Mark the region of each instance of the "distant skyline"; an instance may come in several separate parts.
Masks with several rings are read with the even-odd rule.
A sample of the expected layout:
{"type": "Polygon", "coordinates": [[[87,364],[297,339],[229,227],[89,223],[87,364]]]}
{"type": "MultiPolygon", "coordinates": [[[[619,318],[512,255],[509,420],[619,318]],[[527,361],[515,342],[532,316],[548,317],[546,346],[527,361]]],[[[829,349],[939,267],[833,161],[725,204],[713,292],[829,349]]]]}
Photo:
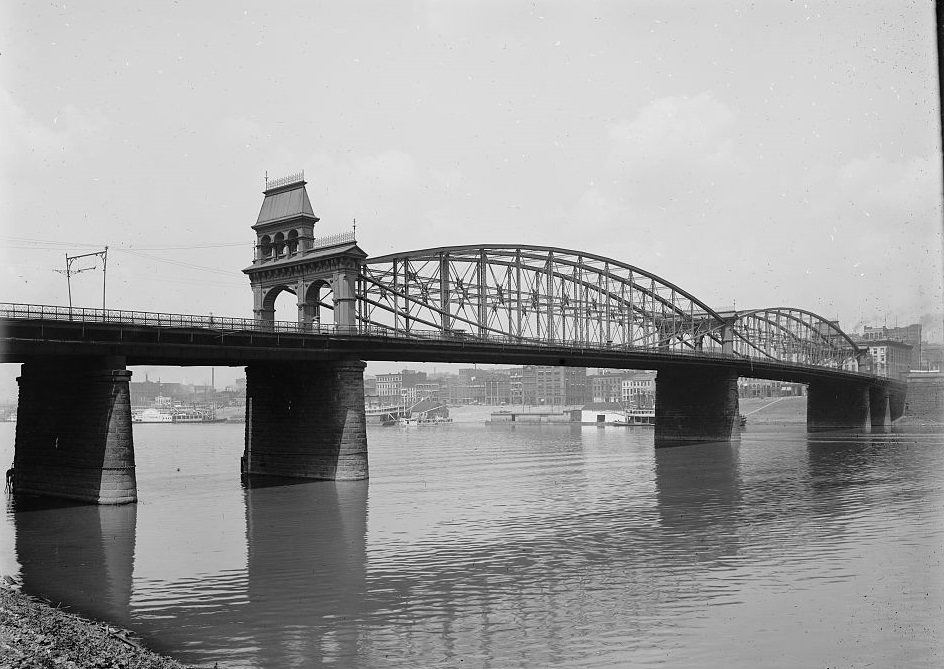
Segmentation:
{"type": "MultiPolygon", "coordinates": [[[[6,3],[0,11],[0,218],[1,302],[67,303],[64,257],[108,247],[108,308],[251,317],[252,295],[241,269],[250,263],[264,179],[304,170],[321,235],[350,230],[356,217],[358,242],[371,255],[433,246],[472,243],[531,243],[595,252],[650,270],[716,307],[795,306],[838,320],[844,329],[923,322],[927,338],[941,341],[943,296],[940,120],[933,3],[868,1],[747,3],[714,1],[508,2],[417,0],[411,2],[293,3],[6,3]]],[[[91,262],[72,279],[75,305],[101,305],[101,267],[91,262]]],[[[173,369],[174,380],[210,378],[208,369],[173,369]]],[[[278,318],[294,319],[291,297],[280,298],[278,318]]],[[[216,370],[217,385],[229,384],[242,370],[216,370]]],[[[399,369],[404,363],[371,364],[371,373],[399,369]]]]}

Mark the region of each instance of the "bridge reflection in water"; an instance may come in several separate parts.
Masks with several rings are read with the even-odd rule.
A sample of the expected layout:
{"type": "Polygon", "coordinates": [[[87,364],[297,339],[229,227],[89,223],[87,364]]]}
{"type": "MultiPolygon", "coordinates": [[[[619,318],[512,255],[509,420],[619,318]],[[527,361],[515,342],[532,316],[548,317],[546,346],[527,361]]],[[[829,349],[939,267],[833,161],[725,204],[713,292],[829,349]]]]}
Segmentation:
{"type": "MultiPolygon", "coordinates": [[[[753,427],[735,444],[725,442],[672,449],[651,449],[651,432],[566,427],[499,428],[455,425],[444,435],[375,432],[381,478],[368,482],[311,482],[239,489],[210,449],[184,462],[184,472],[205,466],[212,488],[199,490],[179,474],[146,491],[147,506],[97,506],[25,507],[18,499],[12,517],[25,589],[131,627],[152,645],[192,664],[230,666],[415,665],[476,659],[501,665],[574,666],[591,655],[605,664],[704,666],[704,654],[731,659],[732,666],[763,666],[765,658],[784,656],[785,639],[803,641],[789,651],[806,664],[837,656],[837,637],[869,639],[891,609],[849,612],[863,592],[886,603],[897,602],[909,583],[917,593],[937,592],[930,576],[903,576],[928,564],[934,545],[908,543],[909,520],[939,478],[941,449],[910,447],[911,435],[809,437],[799,429],[753,427]],[[160,545],[177,551],[184,542],[194,555],[224,544],[213,536],[222,513],[236,516],[226,554],[217,560],[155,570],[160,545]],[[194,508],[214,499],[206,513],[194,508]]],[[[156,465],[173,471],[198,448],[141,463],[153,480],[156,465]]],[[[854,650],[895,661],[894,644],[874,641],[854,650]]],[[[922,616],[934,603],[911,597],[901,601],[922,616]]],[[[172,447],[151,432],[151,447],[167,455],[172,447]]],[[[220,426],[221,440],[238,433],[220,426]]]]}
{"type": "Polygon", "coordinates": [[[15,548],[25,592],[40,594],[54,604],[65,604],[95,618],[106,619],[125,626],[131,625],[130,600],[132,589],[137,513],[137,505],[86,505],[28,496],[18,496],[12,504],[16,535],[15,548]]]}
{"type": "MultiPolygon", "coordinates": [[[[133,597],[133,578],[137,506],[63,504],[26,496],[17,499],[13,517],[16,533],[16,551],[24,590],[87,615],[132,629],[156,649],[179,654],[184,647],[189,662],[250,661],[261,666],[292,666],[302,659],[319,667],[322,659],[357,656],[356,637],[350,626],[336,628],[330,620],[361,618],[365,609],[365,542],[368,482],[327,482],[251,487],[245,489],[247,564],[244,572],[199,575],[196,583],[177,583],[181,590],[177,605],[133,597]],[[259,631],[265,638],[252,638],[259,631]]],[[[174,582],[162,585],[164,597],[176,588],[174,582]]]]}
{"type": "MultiPolygon", "coordinates": [[[[711,597],[700,580],[659,577],[737,555],[739,491],[736,448],[725,442],[692,448],[655,450],[651,473],[655,495],[646,502],[635,495],[572,515],[560,494],[560,479],[554,470],[537,469],[513,475],[528,490],[547,498],[546,506],[523,533],[514,520],[498,519],[494,537],[471,536],[468,541],[431,543],[417,555],[418,545],[404,543],[405,555],[391,555],[387,545],[368,576],[368,482],[288,482],[259,477],[244,488],[246,569],[199,574],[174,583],[144,583],[145,589],[160,588],[160,596],[133,593],[136,506],[19,504],[14,517],[24,588],[93,616],[133,628],[153,647],[192,662],[261,666],[310,666],[402,651],[404,658],[430,654],[502,656],[519,635],[539,636],[541,649],[530,648],[528,655],[559,663],[573,654],[566,641],[573,616],[594,618],[594,606],[611,607],[622,634],[651,635],[660,610],[670,601],[711,597]],[[625,572],[618,599],[589,599],[573,590],[575,580],[583,592],[605,592],[612,571],[625,572]]],[[[592,469],[599,466],[586,430],[571,427],[547,446],[552,460],[571,459],[592,469]]],[[[515,461],[534,457],[532,432],[500,445],[504,457],[515,461]]],[[[605,473],[610,498],[628,471],[621,469],[605,473]]],[[[602,474],[588,472],[576,475],[582,481],[602,474]]],[[[590,430],[590,440],[602,436],[590,430]]]]}

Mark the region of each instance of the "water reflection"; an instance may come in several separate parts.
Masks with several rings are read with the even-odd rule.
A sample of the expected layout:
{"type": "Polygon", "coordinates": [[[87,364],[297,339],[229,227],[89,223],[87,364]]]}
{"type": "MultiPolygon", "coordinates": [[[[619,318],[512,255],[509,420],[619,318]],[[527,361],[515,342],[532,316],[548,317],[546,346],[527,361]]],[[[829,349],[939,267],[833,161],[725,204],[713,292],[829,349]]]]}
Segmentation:
{"type": "Polygon", "coordinates": [[[15,525],[17,556],[27,588],[96,614],[96,596],[109,619],[127,618],[131,568],[135,569],[129,625],[152,645],[190,664],[233,667],[335,666],[699,666],[837,665],[927,666],[937,650],[944,585],[938,577],[944,436],[897,432],[851,437],[836,434],[807,436],[803,428],[753,426],[738,444],[705,444],[654,450],[649,431],[514,426],[509,428],[453,425],[443,431],[377,431],[371,435],[373,481],[241,487],[232,469],[242,447],[235,438],[231,458],[176,441],[180,432],[154,434],[154,458],[141,457],[143,501],[129,518],[135,507],[11,508],[6,526],[15,525]]]}
{"type": "Polygon", "coordinates": [[[135,504],[112,506],[83,505],[19,495],[10,505],[16,535],[15,544],[24,591],[41,595],[55,603],[63,603],[98,618],[107,619],[126,626],[130,624],[130,602],[132,586],[137,508],[135,504]]]}
{"type": "MultiPolygon", "coordinates": [[[[712,442],[695,445],[654,449],[656,490],[661,524],[673,536],[685,540],[693,535],[709,533],[720,537],[733,538],[738,510],[741,505],[739,474],[738,443],[712,442]]],[[[733,544],[726,547],[719,545],[717,549],[726,551],[735,548],[733,544]]]]}
{"type": "Polygon", "coordinates": [[[148,626],[152,645],[188,663],[254,667],[319,666],[341,657],[355,657],[357,628],[349,622],[362,616],[365,594],[365,538],[368,482],[287,482],[251,479],[244,490],[245,534],[248,560],[244,570],[197,576],[192,582],[178,583],[175,591],[160,592],[149,602],[141,601],[139,623],[148,626]]]}
{"type": "Polygon", "coordinates": [[[245,492],[248,553],[248,608],[244,617],[251,629],[249,635],[259,634],[257,663],[264,667],[297,666],[319,666],[330,661],[357,655],[357,630],[355,626],[335,623],[360,618],[364,609],[366,556],[365,546],[368,481],[344,482],[324,481],[296,485],[264,486],[250,485],[245,492]]]}

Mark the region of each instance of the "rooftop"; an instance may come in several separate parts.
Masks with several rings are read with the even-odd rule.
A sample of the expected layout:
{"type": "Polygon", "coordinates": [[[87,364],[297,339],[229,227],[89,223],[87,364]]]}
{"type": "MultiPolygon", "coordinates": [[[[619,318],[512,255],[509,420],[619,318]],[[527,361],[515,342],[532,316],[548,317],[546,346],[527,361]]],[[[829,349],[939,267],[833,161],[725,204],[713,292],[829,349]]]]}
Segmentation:
{"type": "Polygon", "coordinates": [[[266,181],[265,197],[254,228],[274,223],[297,218],[305,218],[314,223],[321,219],[315,215],[305,187],[304,172],[266,181]]]}

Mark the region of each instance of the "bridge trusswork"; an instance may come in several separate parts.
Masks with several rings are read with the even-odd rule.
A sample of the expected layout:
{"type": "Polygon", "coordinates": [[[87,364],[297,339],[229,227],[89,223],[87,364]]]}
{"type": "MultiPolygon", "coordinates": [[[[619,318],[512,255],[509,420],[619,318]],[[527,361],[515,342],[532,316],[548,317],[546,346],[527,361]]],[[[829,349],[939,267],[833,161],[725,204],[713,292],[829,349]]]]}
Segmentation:
{"type": "Polygon", "coordinates": [[[685,290],[641,268],[595,254],[543,246],[486,244],[431,248],[370,258],[358,245],[353,232],[320,238],[302,176],[269,183],[256,225],[256,254],[246,269],[254,297],[253,320],[0,304],[0,361],[22,363],[14,477],[18,490],[104,504],[133,501],[136,497],[127,365],[245,365],[247,377],[246,429],[242,473],[251,476],[354,480],[368,476],[362,360],[554,365],[657,370],[655,447],[732,439],[738,416],[737,377],[767,378],[808,384],[808,431],[881,429],[903,414],[905,384],[872,374],[868,357],[835,323],[803,309],[784,307],[718,312],[685,290]],[[294,294],[297,320],[275,321],[275,299],[282,293],[294,294]]]}

